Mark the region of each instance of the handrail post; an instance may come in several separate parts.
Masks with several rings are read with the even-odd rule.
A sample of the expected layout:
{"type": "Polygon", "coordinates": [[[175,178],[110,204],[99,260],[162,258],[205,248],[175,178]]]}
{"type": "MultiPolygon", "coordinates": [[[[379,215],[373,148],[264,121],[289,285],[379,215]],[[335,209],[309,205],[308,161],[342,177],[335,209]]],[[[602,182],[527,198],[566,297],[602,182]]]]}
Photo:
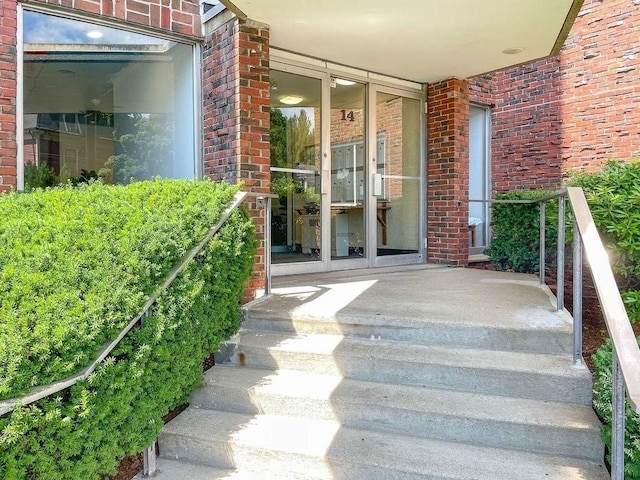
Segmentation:
{"type": "Polygon", "coordinates": [[[540,247],[539,266],[539,270],[540,286],[545,284],[546,255],[546,202],[544,201],[539,202],[540,214],[540,228],[539,226],[540,234],[539,243],[540,247]]]}
{"type": "Polygon", "coordinates": [[[156,442],[154,441],[151,446],[145,449],[143,453],[143,477],[149,477],[155,474],[157,469],[156,462],[156,442]]]}
{"type": "Polygon", "coordinates": [[[265,248],[264,258],[265,264],[265,295],[269,295],[271,291],[271,220],[271,205],[272,201],[271,197],[266,197],[265,202],[265,221],[264,228],[265,236],[264,234],[265,248]]]}
{"type": "Polygon", "coordinates": [[[573,355],[574,365],[583,365],[582,350],[582,292],[583,275],[582,266],[582,241],[577,222],[574,216],[573,227],[573,307],[574,329],[574,350],[573,355]]]}
{"type": "Polygon", "coordinates": [[[557,270],[556,274],[557,282],[557,289],[556,293],[557,301],[557,311],[562,311],[564,308],[564,275],[565,253],[565,195],[561,195],[558,199],[558,217],[557,250],[557,270]]]}
{"type": "Polygon", "coordinates": [[[264,233],[263,237],[264,243],[264,270],[265,274],[264,289],[264,296],[270,295],[271,289],[271,210],[272,197],[269,195],[262,195],[257,197],[257,200],[262,203],[264,211],[264,233]]]}
{"type": "Polygon", "coordinates": [[[625,432],[625,386],[622,372],[616,350],[614,346],[612,353],[612,432],[611,459],[611,476],[612,480],[624,480],[624,454],[625,432]]]}

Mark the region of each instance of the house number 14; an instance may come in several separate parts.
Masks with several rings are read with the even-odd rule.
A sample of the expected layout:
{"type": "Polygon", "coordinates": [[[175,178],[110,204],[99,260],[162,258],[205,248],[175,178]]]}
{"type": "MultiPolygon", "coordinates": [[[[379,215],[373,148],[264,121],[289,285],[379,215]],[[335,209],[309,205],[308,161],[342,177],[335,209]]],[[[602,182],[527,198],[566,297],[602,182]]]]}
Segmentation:
{"type": "Polygon", "coordinates": [[[341,110],[342,116],[342,120],[354,122],[355,120],[355,116],[354,111],[350,111],[348,112],[345,110],[341,110]]]}

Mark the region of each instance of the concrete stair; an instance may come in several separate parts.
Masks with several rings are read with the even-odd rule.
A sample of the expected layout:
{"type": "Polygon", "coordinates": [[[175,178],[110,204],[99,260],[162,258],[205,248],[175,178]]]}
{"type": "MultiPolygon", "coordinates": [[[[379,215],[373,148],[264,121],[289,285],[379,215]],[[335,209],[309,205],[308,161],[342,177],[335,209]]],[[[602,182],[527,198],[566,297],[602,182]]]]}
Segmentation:
{"type": "MultiPolygon", "coordinates": [[[[394,314],[375,315],[363,307],[331,316],[321,309],[311,312],[303,308],[312,300],[283,293],[251,305],[232,361],[207,371],[204,387],[193,396],[188,409],[166,425],[160,439],[159,480],[182,479],[281,479],[348,480],[384,479],[423,480],[509,479],[602,480],[610,477],[603,465],[603,446],[599,437],[599,422],[591,407],[591,378],[587,368],[573,367],[568,352],[570,336],[566,315],[551,309],[547,292],[540,298],[536,288],[529,323],[496,322],[483,315],[461,322],[457,304],[439,310],[428,317],[405,306],[394,314]]],[[[374,302],[382,299],[372,291],[358,294],[357,300],[369,306],[363,296],[370,293],[374,302]]]]}

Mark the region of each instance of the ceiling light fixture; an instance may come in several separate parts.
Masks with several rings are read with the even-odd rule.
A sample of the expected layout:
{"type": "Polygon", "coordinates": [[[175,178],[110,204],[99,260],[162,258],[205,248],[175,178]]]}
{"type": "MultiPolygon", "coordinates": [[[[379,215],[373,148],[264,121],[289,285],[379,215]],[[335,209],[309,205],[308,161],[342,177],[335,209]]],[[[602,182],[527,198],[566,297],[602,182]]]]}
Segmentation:
{"type": "Polygon", "coordinates": [[[524,49],[520,47],[514,47],[512,48],[508,48],[504,50],[503,51],[504,54],[511,55],[522,53],[524,49]]]}
{"type": "Polygon", "coordinates": [[[97,30],[91,30],[86,33],[86,34],[89,38],[96,39],[98,39],[103,37],[103,33],[97,30]]]}
{"type": "Polygon", "coordinates": [[[303,101],[303,97],[292,95],[288,95],[286,96],[280,97],[280,102],[287,105],[296,105],[302,102],[303,101]]]}
{"type": "Polygon", "coordinates": [[[354,81],[344,79],[340,78],[335,78],[335,82],[340,85],[345,86],[351,86],[356,84],[356,82],[354,81]]]}

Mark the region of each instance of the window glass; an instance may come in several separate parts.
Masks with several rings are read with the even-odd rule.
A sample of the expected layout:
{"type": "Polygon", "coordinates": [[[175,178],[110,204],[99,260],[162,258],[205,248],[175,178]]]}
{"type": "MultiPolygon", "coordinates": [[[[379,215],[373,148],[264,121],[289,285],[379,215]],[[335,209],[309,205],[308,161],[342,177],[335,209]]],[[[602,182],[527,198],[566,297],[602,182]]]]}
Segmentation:
{"type": "Polygon", "coordinates": [[[194,178],[195,172],[193,46],[76,20],[25,10],[23,17],[24,30],[23,99],[24,182],[26,188],[35,187],[70,181],[76,183],[99,177],[107,183],[126,183],[158,176],[174,178],[194,178]]]}

